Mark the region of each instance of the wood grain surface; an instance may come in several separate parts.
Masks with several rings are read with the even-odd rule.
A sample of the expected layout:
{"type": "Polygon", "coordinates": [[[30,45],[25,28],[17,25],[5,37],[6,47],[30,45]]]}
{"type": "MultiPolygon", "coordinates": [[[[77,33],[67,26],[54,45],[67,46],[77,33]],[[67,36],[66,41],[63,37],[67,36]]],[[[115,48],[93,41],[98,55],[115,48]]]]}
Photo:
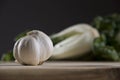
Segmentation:
{"type": "Polygon", "coordinates": [[[120,80],[119,78],[120,72],[120,63],[114,62],[115,63],[109,62],[46,62],[42,65],[36,66],[27,66],[21,65],[17,63],[12,62],[4,63],[6,62],[1,62],[0,65],[0,80],[120,80]]]}

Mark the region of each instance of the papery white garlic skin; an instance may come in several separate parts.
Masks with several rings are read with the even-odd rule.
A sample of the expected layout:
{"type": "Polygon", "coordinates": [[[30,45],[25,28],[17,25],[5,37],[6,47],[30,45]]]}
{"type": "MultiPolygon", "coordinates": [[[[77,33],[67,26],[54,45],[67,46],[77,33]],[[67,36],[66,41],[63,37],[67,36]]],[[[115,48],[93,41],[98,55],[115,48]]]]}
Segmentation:
{"type": "Polygon", "coordinates": [[[50,57],[51,57],[53,49],[53,44],[50,38],[44,33],[38,30],[34,30],[29,32],[28,32],[26,36],[19,39],[15,44],[13,50],[13,54],[15,58],[18,62],[22,64],[33,65],[37,65],[42,63],[48,59],[50,57]]]}

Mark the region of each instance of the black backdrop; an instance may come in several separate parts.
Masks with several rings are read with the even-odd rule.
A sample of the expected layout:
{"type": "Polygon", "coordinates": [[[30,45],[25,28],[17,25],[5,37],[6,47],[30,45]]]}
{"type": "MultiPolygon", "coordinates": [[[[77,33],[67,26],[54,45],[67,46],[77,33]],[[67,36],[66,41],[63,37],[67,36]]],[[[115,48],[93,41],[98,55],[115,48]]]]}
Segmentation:
{"type": "Polygon", "coordinates": [[[104,15],[111,14],[116,12],[119,13],[120,11],[120,1],[118,0],[0,0],[0,55],[5,52],[13,48],[14,42],[14,37],[19,33],[28,29],[38,29],[43,31],[49,35],[53,33],[57,32],[71,25],[78,23],[90,23],[93,18],[94,17],[98,15],[104,15]]]}

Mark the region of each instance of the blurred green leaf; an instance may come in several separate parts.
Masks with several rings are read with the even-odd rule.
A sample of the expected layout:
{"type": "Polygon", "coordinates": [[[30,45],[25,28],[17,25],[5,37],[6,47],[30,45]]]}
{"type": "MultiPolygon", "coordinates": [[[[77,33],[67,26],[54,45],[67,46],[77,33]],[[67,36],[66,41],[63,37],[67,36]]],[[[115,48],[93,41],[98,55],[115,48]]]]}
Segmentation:
{"type": "Polygon", "coordinates": [[[111,14],[113,15],[103,16],[105,17],[100,16],[96,17],[93,21],[92,24],[100,33],[101,35],[102,36],[94,40],[93,45],[93,51],[96,56],[96,58],[99,58],[100,60],[104,59],[108,60],[119,61],[120,59],[120,45],[116,39],[117,34],[120,32],[120,14],[111,14]],[[103,36],[104,34],[104,38],[103,36]]]}
{"type": "Polygon", "coordinates": [[[93,27],[97,28],[101,34],[102,33],[103,33],[108,36],[113,37],[120,31],[120,14],[111,14],[113,15],[103,16],[105,17],[99,16],[94,19],[92,23],[93,27]]]}
{"type": "Polygon", "coordinates": [[[13,56],[13,52],[11,51],[8,52],[3,54],[1,58],[2,61],[14,61],[15,60],[13,56]]]}
{"type": "Polygon", "coordinates": [[[106,41],[105,41],[104,37],[101,36],[101,37],[95,39],[93,45],[93,52],[96,58],[96,60],[102,60],[115,61],[119,61],[120,59],[118,52],[114,49],[114,47],[106,45],[106,41]]]}

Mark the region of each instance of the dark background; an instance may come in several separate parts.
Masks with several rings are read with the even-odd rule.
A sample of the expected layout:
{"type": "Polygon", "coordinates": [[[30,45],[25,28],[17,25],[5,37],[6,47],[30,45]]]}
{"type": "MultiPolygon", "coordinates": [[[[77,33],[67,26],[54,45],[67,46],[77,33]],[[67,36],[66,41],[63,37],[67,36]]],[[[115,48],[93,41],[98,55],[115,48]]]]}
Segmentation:
{"type": "Polygon", "coordinates": [[[0,55],[3,53],[8,51],[13,48],[14,42],[15,44],[14,40],[13,40],[16,35],[28,29],[38,29],[43,31],[47,34],[49,35],[53,33],[57,32],[71,25],[78,23],[90,23],[96,15],[105,15],[115,13],[119,13],[120,11],[120,1],[118,0],[0,0],[0,55]]]}

